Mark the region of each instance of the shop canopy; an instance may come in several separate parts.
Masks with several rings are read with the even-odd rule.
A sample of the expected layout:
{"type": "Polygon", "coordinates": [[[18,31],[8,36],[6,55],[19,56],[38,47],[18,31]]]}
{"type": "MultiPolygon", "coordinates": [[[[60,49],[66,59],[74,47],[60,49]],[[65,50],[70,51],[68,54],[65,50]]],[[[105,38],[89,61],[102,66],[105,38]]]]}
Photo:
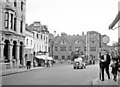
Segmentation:
{"type": "Polygon", "coordinates": [[[45,55],[37,55],[36,58],[46,60],[53,60],[53,58],[51,57],[49,57],[45,55]]]}
{"type": "Polygon", "coordinates": [[[109,29],[112,29],[120,19],[120,10],[117,15],[111,24],[109,25],[109,29]]]}
{"type": "Polygon", "coordinates": [[[51,57],[47,57],[48,60],[53,60],[53,58],[51,57]]]}
{"type": "Polygon", "coordinates": [[[47,56],[43,55],[37,55],[36,58],[45,60],[46,58],[47,60],[47,56]]]}

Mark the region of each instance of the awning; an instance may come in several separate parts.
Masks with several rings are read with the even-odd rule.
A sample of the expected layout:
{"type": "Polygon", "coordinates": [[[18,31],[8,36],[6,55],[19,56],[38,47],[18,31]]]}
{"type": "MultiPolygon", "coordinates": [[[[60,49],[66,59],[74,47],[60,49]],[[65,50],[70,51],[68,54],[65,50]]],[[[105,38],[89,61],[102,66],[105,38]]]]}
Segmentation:
{"type": "Polygon", "coordinates": [[[47,60],[47,56],[43,55],[37,55],[36,58],[45,60],[46,58],[47,60]]]}
{"type": "Polygon", "coordinates": [[[53,60],[53,58],[51,57],[47,57],[48,60],[53,60]]]}
{"type": "Polygon", "coordinates": [[[111,24],[109,25],[109,29],[112,29],[120,19],[120,10],[117,15],[111,24]]]}

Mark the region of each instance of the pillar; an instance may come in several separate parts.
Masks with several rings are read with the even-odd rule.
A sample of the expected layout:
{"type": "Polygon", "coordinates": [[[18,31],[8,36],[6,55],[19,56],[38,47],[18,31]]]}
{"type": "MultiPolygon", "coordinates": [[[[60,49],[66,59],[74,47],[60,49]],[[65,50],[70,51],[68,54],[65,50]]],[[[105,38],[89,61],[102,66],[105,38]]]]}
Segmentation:
{"type": "Polygon", "coordinates": [[[19,67],[20,63],[20,55],[19,54],[20,50],[20,46],[21,45],[17,44],[16,52],[17,62],[17,67],[19,67]]]}
{"type": "Polygon", "coordinates": [[[1,42],[0,45],[0,62],[3,62],[4,58],[3,51],[4,53],[4,48],[5,44],[1,42]]]}
{"type": "Polygon", "coordinates": [[[25,45],[23,45],[22,48],[22,54],[23,62],[23,66],[26,66],[25,57],[25,45]]]}
{"type": "Polygon", "coordinates": [[[12,65],[13,57],[12,56],[13,44],[10,43],[8,47],[8,56],[10,61],[10,65],[11,69],[12,67],[13,63],[12,65]]]}

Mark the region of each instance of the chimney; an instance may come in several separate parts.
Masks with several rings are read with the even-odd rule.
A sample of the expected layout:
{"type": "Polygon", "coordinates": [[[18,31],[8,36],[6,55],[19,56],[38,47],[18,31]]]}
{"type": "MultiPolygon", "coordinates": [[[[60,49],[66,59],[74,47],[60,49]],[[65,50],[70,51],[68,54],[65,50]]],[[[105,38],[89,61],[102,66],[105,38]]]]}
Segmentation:
{"type": "Polygon", "coordinates": [[[56,37],[56,31],[54,31],[54,37],[56,37]]]}
{"type": "Polygon", "coordinates": [[[82,35],[84,35],[84,32],[82,32],[82,35]]]}

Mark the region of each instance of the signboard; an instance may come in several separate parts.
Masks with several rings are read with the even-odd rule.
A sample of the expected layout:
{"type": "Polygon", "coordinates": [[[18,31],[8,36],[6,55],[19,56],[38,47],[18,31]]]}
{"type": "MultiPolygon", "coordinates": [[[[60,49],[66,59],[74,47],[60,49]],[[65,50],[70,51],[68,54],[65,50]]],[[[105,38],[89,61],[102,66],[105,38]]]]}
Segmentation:
{"type": "Polygon", "coordinates": [[[108,36],[104,36],[102,39],[102,42],[105,44],[109,43],[110,39],[108,36]]]}

